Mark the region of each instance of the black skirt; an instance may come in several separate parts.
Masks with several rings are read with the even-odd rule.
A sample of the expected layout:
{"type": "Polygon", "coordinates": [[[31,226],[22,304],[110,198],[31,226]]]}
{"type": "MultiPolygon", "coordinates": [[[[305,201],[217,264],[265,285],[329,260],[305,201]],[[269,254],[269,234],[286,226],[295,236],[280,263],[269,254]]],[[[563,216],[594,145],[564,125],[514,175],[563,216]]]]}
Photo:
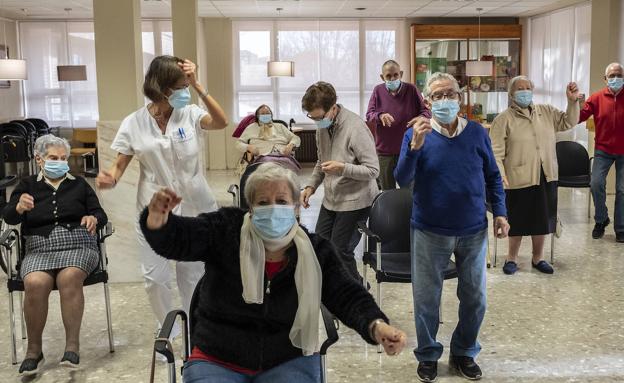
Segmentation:
{"type": "Polygon", "coordinates": [[[518,236],[545,235],[555,232],[557,216],[557,181],[547,182],[542,169],[539,185],[525,188],[506,190],[506,203],[508,219],[510,226],[509,236],[518,236]]]}

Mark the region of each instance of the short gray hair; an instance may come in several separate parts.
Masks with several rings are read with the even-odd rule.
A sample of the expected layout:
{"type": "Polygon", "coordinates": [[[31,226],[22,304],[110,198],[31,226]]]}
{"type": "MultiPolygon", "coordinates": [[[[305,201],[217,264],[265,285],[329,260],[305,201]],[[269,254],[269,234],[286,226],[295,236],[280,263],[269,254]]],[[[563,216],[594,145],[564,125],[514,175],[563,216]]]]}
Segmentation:
{"type": "Polygon", "coordinates": [[[605,72],[605,76],[607,76],[609,69],[614,68],[612,67],[619,68],[620,68],[620,70],[624,71],[624,67],[620,63],[616,62],[613,62],[606,67],[605,72]]]}
{"type": "Polygon", "coordinates": [[[431,95],[431,84],[436,81],[444,80],[452,82],[454,90],[459,94],[461,94],[461,89],[457,80],[451,75],[447,73],[435,72],[428,79],[425,87],[423,92],[423,96],[427,98],[431,95]]]}
{"type": "Polygon", "coordinates": [[[299,205],[300,185],[297,177],[294,172],[278,164],[268,162],[262,164],[250,175],[245,184],[244,191],[244,196],[247,203],[250,208],[253,204],[255,195],[259,186],[267,182],[287,182],[291,191],[295,206],[299,205]]]}
{"type": "Polygon", "coordinates": [[[531,89],[532,91],[534,88],[534,84],[528,77],[523,75],[519,75],[519,76],[514,77],[509,81],[508,88],[508,95],[509,97],[513,96],[515,84],[519,81],[526,81],[530,83],[531,89]]]}
{"type": "Polygon", "coordinates": [[[49,147],[62,147],[66,150],[66,154],[69,155],[71,148],[69,143],[66,139],[52,135],[53,134],[47,134],[37,138],[35,142],[34,150],[35,154],[42,158],[47,155],[47,151],[49,147]]]}

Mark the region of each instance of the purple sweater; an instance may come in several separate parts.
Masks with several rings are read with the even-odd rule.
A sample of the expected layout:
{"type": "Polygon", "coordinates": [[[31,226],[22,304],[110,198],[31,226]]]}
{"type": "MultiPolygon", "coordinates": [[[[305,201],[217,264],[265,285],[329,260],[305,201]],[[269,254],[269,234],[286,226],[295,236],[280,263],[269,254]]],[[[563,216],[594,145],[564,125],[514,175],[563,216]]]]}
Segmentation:
{"type": "Polygon", "coordinates": [[[397,94],[391,95],[383,83],[376,86],[372,93],[366,115],[367,122],[373,122],[376,128],[376,132],[375,136],[377,153],[383,155],[399,155],[404,134],[407,129],[407,123],[415,117],[420,116],[431,117],[430,111],[426,108],[421,95],[417,88],[411,83],[402,82],[399,90],[397,94]],[[380,121],[379,116],[384,113],[389,113],[394,119],[394,123],[389,127],[384,127],[380,121]]]}

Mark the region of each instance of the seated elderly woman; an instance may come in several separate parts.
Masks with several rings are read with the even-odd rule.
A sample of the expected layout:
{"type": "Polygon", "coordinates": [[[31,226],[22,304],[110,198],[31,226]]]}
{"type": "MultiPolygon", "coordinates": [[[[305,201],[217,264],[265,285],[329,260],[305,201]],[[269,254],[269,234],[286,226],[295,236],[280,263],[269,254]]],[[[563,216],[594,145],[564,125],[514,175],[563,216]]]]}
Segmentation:
{"type": "Polygon", "coordinates": [[[49,295],[55,284],[59,289],[62,318],[66,334],[65,352],[60,364],[72,367],[79,366],[79,336],[84,304],[84,298],[82,289],[85,278],[99,265],[98,245],[95,235],[96,229],[106,224],[107,218],[94,191],[84,179],[70,174],[67,160],[70,150],[67,140],[50,135],[45,135],[38,138],[35,143],[36,160],[41,169],[39,174],[24,178],[16,187],[3,211],[4,221],[12,225],[21,224],[21,232],[26,237],[25,256],[20,267],[25,289],[24,311],[28,337],[28,346],[25,358],[19,369],[20,374],[35,375],[43,364],[42,335],[47,316],[49,295]]]}
{"type": "Polygon", "coordinates": [[[294,148],[299,147],[301,141],[299,137],[293,133],[284,125],[273,121],[273,115],[271,109],[266,105],[262,105],[255,111],[255,116],[256,122],[249,125],[238,139],[236,145],[237,149],[242,153],[248,153],[252,156],[265,155],[275,153],[285,155],[291,155],[294,148]]]}
{"type": "Polygon", "coordinates": [[[156,193],[139,220],[145,237],[156,252],[166,258],[181,261],[205,261],[205,276],[198,305],[191,314],[196,321],[191,338],[195,346],[184,370],[184,382],[320,382],[319,331],[319,312],[321,302],[344,323],[355,330],[370,344],[382,344],[388,355],[398,354],[405,346],[405,334],[390,325],[370,294],[354,279],[350,277],[329,241],[308,232],[297,223],[299,186],[294,173],[274,163],[267,163],[259,166],[248,179],[245,190],[250,212],[230,207],[196,217],[183,217],[171,214],[171,210],[182,200],[172,190],[164,189],[156,193]]]}

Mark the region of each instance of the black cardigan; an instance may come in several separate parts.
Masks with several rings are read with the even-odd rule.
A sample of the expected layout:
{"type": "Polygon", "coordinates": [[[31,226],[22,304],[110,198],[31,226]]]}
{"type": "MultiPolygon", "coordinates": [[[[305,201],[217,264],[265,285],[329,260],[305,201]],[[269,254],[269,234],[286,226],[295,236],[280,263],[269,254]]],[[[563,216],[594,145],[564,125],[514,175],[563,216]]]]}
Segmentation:
{"type": "Polygon", "coordinates": [[[83,177],[66,178],[56,190],[42,179],[38,180],[39,175],[32,175],[21,180],[12,193],[9,201],[2,211],[2,215],[6,223],[13,225],[21,224],[22,235],[37,235],[48,236],[55,226],[60,225],[72,230],[80,225],[83,216],[93,215],[98,219],[97,227],[101,229],[107,222],[107,216],[101,207],[95,192],[83,177]],[[34,208],[30,211],[20,215],[15,209],[23,192],[33,196],[34,202],[34,208]]]}
{"type": "MultiPolygon", "coordinates": [[[[146,228],[147,208],[141,213],[140,222],[144,236],[155,252],[166,258],[181,261],[205,261],[205,277],[200,292],[200,300],[192,315],[195,322],[194,330],[191,335],[192,343],[205,353],[224,361],[249,369],[266,370],[302,355],[301,349],[294,347],[289,338],[289,332],[295,317],[298,299],[294,277],[297,255],[294,246],[287,253],[290,262],[271,280],[270,293],[266,292],[267,279],[263,304],[246,304],[243,299],[239,257],[240,234],[245,211],[230,207],[196,217],[182,217],[170,214],[166,225],[157,230],[150,230],[146,228]]],[[[346,325],[356,330],[368,343],[376,344],[369,334],[369,323],[378,318],[388,321],[366,289],[350,276],[330,242],[315,235],[309,234],[322,271],[322,303],[346,325]]]]}

